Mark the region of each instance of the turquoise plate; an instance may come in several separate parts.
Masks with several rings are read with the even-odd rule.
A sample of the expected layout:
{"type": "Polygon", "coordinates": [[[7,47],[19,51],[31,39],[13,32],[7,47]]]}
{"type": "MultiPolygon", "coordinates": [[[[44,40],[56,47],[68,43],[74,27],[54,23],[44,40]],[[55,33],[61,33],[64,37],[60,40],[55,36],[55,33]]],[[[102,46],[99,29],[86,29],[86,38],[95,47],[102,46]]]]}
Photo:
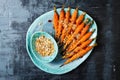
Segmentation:
{"type": "MultiPolygon", "coordinates": [[[[59,66],[62,65],[65,60],[64,61],[61,57],[61,55],[57,55],[56,59],[53,61],[49,63],[45,63],[41,62],[37,59],[36,59],[31,50],[30,45],[30,40],[31,36],[34,32],[42,30],[52,35],[52,36],[54,35],[54,31],[53,27],[52,22],[48,22],[48,20],[52,20],[54,11],[52,11],[54,10],[50,11],[44,14],[39,17],[32,23],[27,32],[26,37],[26,48],[29,55],[33,63],[40,69],[46,72],[53,74],[63,74],[71,71],[76,68],[84,61],[85,61],[92,51],[91,49],[86,55],[83,56],[83,57],[76,60],[68,64],[61,67],[59,66]]],[[[97,26],[95,21],[94,23],[91,27],[90,29],[96,29],[92,36],[90,37],[92,38],[97,36],[97,26]]],[[[89,19],[93,20],[92,17],[90,17],[87,13],[85,17],[86,18],[91,18],[89,19]]],[[[95,39],[90,45],[94,44],[96,41],[95,39]]],[[[62,8],[60,8],[56,10],[58,11],[59,13],[61,9],[62,8]]],[[[84,11],[79,10],[79,14],[80,14],[84,11]]],[[[73,13],[74,9],[71,9],[71,13],[73,13]]],[[[67,9],[68,8],[65,8],[65,12],[67,9]]]]}

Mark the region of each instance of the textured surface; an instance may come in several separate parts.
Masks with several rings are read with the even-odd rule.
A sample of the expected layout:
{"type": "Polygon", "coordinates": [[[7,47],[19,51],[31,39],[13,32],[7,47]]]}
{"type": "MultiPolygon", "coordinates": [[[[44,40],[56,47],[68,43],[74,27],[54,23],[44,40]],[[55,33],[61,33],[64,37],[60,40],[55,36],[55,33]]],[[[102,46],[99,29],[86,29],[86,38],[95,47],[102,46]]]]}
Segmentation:
{"type": "Polygon", "coordinates": [[[120,42],[119,43],[120,37],[119,38],[120,33],[119,31],[120,29],[120,20],[119,22],[120,16],[120,4],[119,0],[91,0],[46,0],[48,1],[42,0],[0,0],[0,80],[120,80],[119,78],[120,72],[120,56],[119,52],[120,52],[119,46],[120,42]],[[83,10],[90,14],[96,21],[98,25],[98,37],[97,41],[99,45],[97,46],[87,60],[76,69],[66,74],[62,75],[54,75],[46,73],[40,70],[33,64],[28,55],[25,46],[25,39],[27,30],[32,22],[39,16],[44,13],[53,9],[53,7],[55,3],[57,7],[61,7],[64,3],[66,7],[68,6],[72,6],[70,7],[75,8],[77,6],[81,7],[79,9],[83,10]]]}

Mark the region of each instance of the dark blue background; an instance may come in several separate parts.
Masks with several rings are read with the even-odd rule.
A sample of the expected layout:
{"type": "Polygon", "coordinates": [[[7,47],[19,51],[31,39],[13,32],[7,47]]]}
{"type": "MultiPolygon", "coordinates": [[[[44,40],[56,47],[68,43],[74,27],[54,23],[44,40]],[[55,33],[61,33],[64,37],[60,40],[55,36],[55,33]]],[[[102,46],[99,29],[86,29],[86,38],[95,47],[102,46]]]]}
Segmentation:
{"type": "Polygon", "coordinates": [[[120,41],[119,43],[120,37],[119,38],[120,32],[120,1],[118,0],[0,0],[0,80],[120,80],[119,78],[120,68],[120,51],[119,47],[120,41]],[[94,49],[92,53],[87,60],[74,70],[66,74],[62,75],[54,75],[46,73],[37,68],[32,62],[29,57],[26,50],[25,43],[26,33],[31,23],[38,17],[48,11],[53,10],[54,3],[58,8],[65,4],[65,7],[71,6],[71,8],[76,8],[76,6],[79,6],[79,9],[85,11],[92,16],[97,23],[98,27],[98,39],[97,37],[98,46],[94,49]]]}

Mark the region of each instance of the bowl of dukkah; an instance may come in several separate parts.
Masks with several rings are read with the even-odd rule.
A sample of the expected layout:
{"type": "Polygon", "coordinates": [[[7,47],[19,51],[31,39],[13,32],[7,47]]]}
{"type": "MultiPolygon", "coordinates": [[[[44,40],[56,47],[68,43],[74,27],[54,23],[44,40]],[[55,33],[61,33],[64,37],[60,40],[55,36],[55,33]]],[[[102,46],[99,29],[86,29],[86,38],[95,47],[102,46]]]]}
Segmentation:
{"type": "MultiPolygon", "coordinates": [[[[26,40],[26,45],[28,53],[31,59],[36,66],[42,70],[49,73],[56,74],[63,74],[68,72],[74,69],[79,66],[82,62],[84,62],[91,53],[93,49],[97,44],[96,45],[97,29],[97,25],[94,19],[88,15],[85,11],[79,10],[78,6],[76,9],[71,9],[70,7],[66,8],[64,8],[64,5],[62,8],[58,8],[58,10],[54,5],[54,10],[48,12],[44,14],[39,17],[33,22],[28,30],[26,40]],[[44,47],[49,45],[46,44],[46,40],[48,40],[49,41],[48,37],[47,37],[44,35],[40,36],[40,34],[36,38],[36,34],[40,32],[49,34],[52,38],[53,41],[50,42],[52,42],[56,44],[57,47],[53,49],[52,45],[51,48],[52,48],[49,52],[48,49],[44,47]],[[49,61],[45,61],[43,60],[48,59],[50,58],[48,57],[53,55],[49,53],[55,52],[53,51],[57,50],[55,54],[53,59],[49,61]],[[42,24],[38,26],[39,23],[43,23],[42,24]],[[49,24],[47,25],[49,26],[44,26],[45,24],[49,24]],[[39,30],[43,27],[42,31],[39,30]],[[36,45],[38,46],[36,49],[36,45]],[[49,25],[50,23],[52,26],[49,25]],[[45,43],[46,45],[42,44],[45,43]],[[36,43],[39,42],[41,43],[36,43]],[[42,50],[43,52],[40,51],[42,50]],[[49,58],[44,58],[47,57],[49,58]],[[32,45],[29,45],[30,44],[32,45]],[[43,47],[45,48],[42,48],[43,47]]],[[[49,43],[51,44],[53,43],[49,43]]]]}
{"type": "Polygon", "coordinates": [[[47,63],[53,61],[57,55],[58,51],[58,47],[56,42],[53,37],[49,34],[45,32],[40,31],[36,31],[38,32],[33,33],[31,39],[31,46],[30,44],[31,48],[31,49],[34,55],[39,61],[47,63]]]}

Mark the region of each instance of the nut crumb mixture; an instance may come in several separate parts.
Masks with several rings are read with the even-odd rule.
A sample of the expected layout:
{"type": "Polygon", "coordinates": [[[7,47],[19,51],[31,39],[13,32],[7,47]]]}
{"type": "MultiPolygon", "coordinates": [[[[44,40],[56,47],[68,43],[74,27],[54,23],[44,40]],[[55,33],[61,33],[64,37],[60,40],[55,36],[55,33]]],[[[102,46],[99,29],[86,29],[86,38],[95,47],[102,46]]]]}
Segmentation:
{"type": "Polygon", "coordinates": [[[52,54],[54,51],[54,45],[52,41],[44,36],[40,36],[40,37],[36,39],[35,43],[36,51],[43,56],[47,56],[52,55],[52,54]]]}

